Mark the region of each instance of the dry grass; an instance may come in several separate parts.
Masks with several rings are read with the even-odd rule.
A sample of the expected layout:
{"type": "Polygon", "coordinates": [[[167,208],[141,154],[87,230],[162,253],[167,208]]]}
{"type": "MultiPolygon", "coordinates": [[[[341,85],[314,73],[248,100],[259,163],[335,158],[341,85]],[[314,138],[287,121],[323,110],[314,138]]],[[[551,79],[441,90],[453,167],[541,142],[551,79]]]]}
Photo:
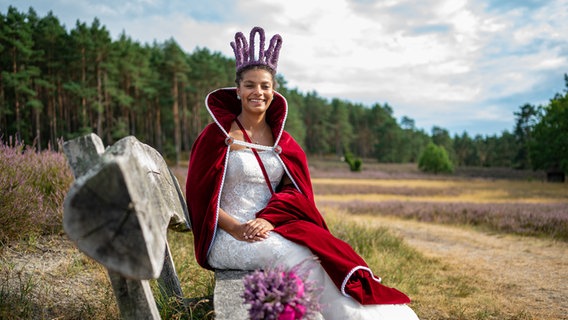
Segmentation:
{"type": "MultiPolygon", "coordinates": [[[[385,214],[408,218],[473,226],[476,219],[487,219],[490,226],[510,221],[523,222],[526,217],[543,223],[534,225],[508,225],[510,229],[496,228],[498,232],[517,232],[521,227],[538,231],[540,235],[551,234],[543,226],[564,229],[568,202],[566,185],[543,184],[537,179],[496,180],[424,176],[413,169],[398,165],[390,167],[378,165],[371,171],[365,165],[363,175],[355,175],[337,167],[314,168],[314,182],[318,203],[326,215],[332,231],[339,237],[352,244],[378,274],[384,278],[385,284],[396,287],[408,293],[413,300],[412,306],[422,319],[542,319],[533,317],[530,309],[521,303],[510,303],[509,295],[518,287],[514,282],[491,282],[492,274],[459,261],[432,256],[409,245],[403,236],[390,229],[372,223],[374,214],[385,214]],[[496,290],[495,285],[504,286],[506,290],[496,290]],[[506,217],[491,221],[491,216],[506,217]],[[540,216],[547,216],[549,220],[538,220],[540,216]]],[[[0,245],[0,319],[119,319],[119,314],[105,269],[82,254],[61,234],[40,235],[27,232],[26,225],[21,225],[20,237],[15,241],[0,245]]],[[[167,307],[160,297],[156,282],[152,283],[164,319],[212,319],[211,298],[214,282],[212,273],[199,267],[195,261],[191,234],[170,233],[168,237],[185,296],[197,299],[189,315],[167,307]]],[[[183,187],[186,167],[175,167],[174,170],[183,187]]],[[[560,298],[568,296],[561,287],[560,298]]],[[[15,203],[26,199],[13,199],[15,203]]],[[[543,246],[539,250],[546,251],[547,247],[543,246]]],[[[551,240],[549,247],[555,246],[551,240]]]]}
{"type": "MultiPolygon", "coordinates": [[[[547,183],[534,179],[496,179],[437,176],[421,177],[418,173],[400,177],[386,172],[362,175],[346,173],[335,178],[328,171],[314,174],[313,182],[318,205],[333,215],[339,213],[342,221],[349,223],[355,219],[367,229],[361,234],[370,233],[388,217],[400,236],[413,236],[414,257],[406,261],[408,268],[404,265],[392,267],[393,253],[376,246],[371,247],[375,250],[364,257],[379,270],[404,271],[404,279],[396,285],[412,294],[414,308],[422,319],[567,319],[565,312],[568,308],[564,301],[568,294],[561,278],[567,273],[558,273],[557,268],[565,264],[566,244],[553,239],[568,240],[568,185],[547,183]],[[421,221],[455,225],[458,227],[442,227],[461,235],[468,234],[470,238],[461,239],[462,243],[447,235],[439,236],[439,230],[429,232],[417,227],[429,225],[421,221]],[[516,234],[539,235],[543,244],[535,245],[535,239],[513,236],[483,236],[486,230],[516,234]],[[402,225],[417,229],[400,231],[402,225]],[[476,242],[487,238],[485,245],[476,242]],[[412,218],[415,222],[398,220],[412,218]]],[[[396,245],[395,251],[405,251],[404,246],[396,245]]]]}
{"type": "Polygon", "coordinates": [[[568,311],[568,288],[564,280],[568,277],[568,270],[562,267],[568,264],[568,243],[560,242],[548,239],[480,232],[473,228],[465,226],[447,226],[385,217],[361,216],[364,222],[388,227],[392,232],[403,237],[408,244],[426,256],[439,259],[450,267],[454,276],[466,275],[478,288],[478,293],[464,299],[473,299],[474,304],[478,297],[492,297],[502,314],[512,318],[522,315],[526,318],[541,319],[565,319],[568,311]]]}
{"type": "Polygon", "coordinates": [[[447,177],[443,179],[351,179],[341,178],[335,179],[327,178],[313,178],[316,199],[320,205],[335,206],[354,214],[364,214],[387,215],[415,219],[420,221],[477,226],[481,230],[487,230],[525,235],[539,236],[568,241],[568,185],[524,180],[468,179],[447,177]]]}
{"type": "Polygon", "coordinates": [[[382,277],[385,284],[394,286],[407,293],[413,301],[411,305],[421,319],[476,319],[480,320],[493,319],[534,319],[529,310],[522,304],[511,305],[508,296],[501,291],[493,289],[495,285],[486,277],[478,277],[471,268],[456,261],[445,261],[439,258],[425,255],[412,247],[401,237],[393,237],[392,229],[373,223],[373,216],[366,216],[354,217],[336,208],[324,208],[332,229],[336,235],[347,240],[356,250],[362,254],[373,270],[382,277]]]}
{"type": "MultiPolygon", "coordinates": [[[[412,306],[422,319],[535,319],[521,306],[512,307],[507,304],[507,297],[498,295],[494,290],[487,290],[493,284],[456,264],[427,256],[409,246],[403,238],[393,235],[389,229],[361,220],[337,209],[322,207],[333,233],[347,241],[364,257],[375,272],[382,277],[385,284],[396,287],[409,294],[413,301],[412,306]]],[[[16,286],[12,288],[8,299],[14,299],[11,308],[17,306],[21,309],[16,318],[55,319],[116,319],[120,317],[104,269],[76,250],[65,238],[55,237],[40,245],[21,243],[2,253],[2,274],[10,278],[16,286]]],[[[186,297],[208,297],[212,294],[213,275],[197,265],[193,256],[191,234],[170,233],[169,238],[176,267],[186,297]]],[[[210,302],[201,300],[201,304],[192,310],[192,316],[162,310],[163,319],[211,319],[210,302]]],[[[14,310],[4,310],[0,318],[13,318],[14,310]]],[[[155,296],[159,295],[154,282],[155,296]]],[[[3,289],[8,286],[2,282],[3,289]]]]}
{"type": "Polygon", "coordinates": [[[313,183],[318,200],[338,200],[347,201],[355,199],[368,199],[372,200],[379,196],[383,200],[402,200],[410,202],[416,201],[490,203],[561,203],[568,204],[568,186],[564,184],[547,183],[532,181],[489,180],[485,179],[450,179],[428,180],[406,179],[348,179],[314,178],[313,183]]]}
{"type": "Polygon", "coordinates": [[[77,250],[64,236],[53,235],[38,238],[33,241],[17,242],[1,247],[0,272],[0,319],[100,319],[102,314],[107,319],[119,319],[118,311],[110,285],[104,268],[77,250]]]}
{"type": "MultiPolygon", "coordinates": [[[[190,314],[183,314],[178,311],[162,306],[161,311],[163,319],[213,319],[214,315],[213,312],[212,301],[214,286],[214,273],[200,267],[197,263],[195,259],[193,243],[193,235],[189,233],[168,232],[168,241],[180,283],[181,283],[184,296],[191,300],[189,310],[190,314]]],[[[157,284],[155,281],[153,283],[156,295],[159,296],[157,284]]]]}

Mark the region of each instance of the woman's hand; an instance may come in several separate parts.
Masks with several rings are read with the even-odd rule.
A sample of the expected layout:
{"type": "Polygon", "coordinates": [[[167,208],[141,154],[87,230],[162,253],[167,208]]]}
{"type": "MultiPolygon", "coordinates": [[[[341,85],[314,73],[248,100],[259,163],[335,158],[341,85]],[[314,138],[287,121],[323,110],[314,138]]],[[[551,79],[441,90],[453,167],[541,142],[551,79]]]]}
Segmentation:
{"type": "Polygon", "coordinates": [[[251,242],[261,241],[269,237],[269,232],[275,228],[266,219],[258,218],[242,223],[241,223],[224,211],[223,209],[219,208],[219,227],[227,232],[237,240],[251,242]]]}
{"type": "Polygon", "coordinates": [[[265,239],[269,237],[269,232],[275,228],[271,223],[266,220],[262,218],[257,218],[252,220],[247,221],[244,225],[245,229],[242,235],[245,241],[253,242],[256,241],[260,241],[265,239]]]}

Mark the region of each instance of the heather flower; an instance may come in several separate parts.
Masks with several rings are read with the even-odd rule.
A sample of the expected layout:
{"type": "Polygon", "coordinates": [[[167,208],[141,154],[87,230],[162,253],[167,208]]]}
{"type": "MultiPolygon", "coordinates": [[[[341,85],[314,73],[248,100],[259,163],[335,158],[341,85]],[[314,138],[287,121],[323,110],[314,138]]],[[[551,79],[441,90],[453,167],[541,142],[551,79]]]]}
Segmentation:
{"type": "Polygon", "coordinates": [[[62,223],[63,199],[73,180],[73,177],[63,154],[52,150],[36,151],[34,146],[26,146],[21,142],[9,140],[7,144],[0,138],[0,245],[5,242],[16,240],[24,236],[56,233],[61,230],[62,223]]]}
{"type": "Polygon", "coordinates": [[[320,311],[319,300],[319,291],[315,282],[307,279],[310,269],[302,267],[304,263],[300,263],[287,271],[280,267],[264,270],[256,270],[250,274],[244,277],[244,294],[243,292],[244,303],[249,305],[249,315],[251,320],[271,319],[280,320],[310,319],[320,311]]]}

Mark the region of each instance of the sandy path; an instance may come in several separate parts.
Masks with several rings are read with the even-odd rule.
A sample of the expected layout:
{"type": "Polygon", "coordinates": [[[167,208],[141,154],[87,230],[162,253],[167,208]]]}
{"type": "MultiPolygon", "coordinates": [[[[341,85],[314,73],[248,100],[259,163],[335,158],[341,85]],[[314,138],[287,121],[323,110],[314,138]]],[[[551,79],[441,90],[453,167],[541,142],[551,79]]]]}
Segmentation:
{"type": "Polygon", "coordinates": [[[400,236],[409,244],[427,256],[441,258],[444,263],[450,264],[466,273],[480,278],[492,286],[487,289],[508,297],[507,302],[519,309],[524,308],[536,319],[568,319],[568,244],[550,240],[499,234],[489,234],[461,227],[432,224],[384,217],[372,217],[375,224],[386,226],[400,236]]]}

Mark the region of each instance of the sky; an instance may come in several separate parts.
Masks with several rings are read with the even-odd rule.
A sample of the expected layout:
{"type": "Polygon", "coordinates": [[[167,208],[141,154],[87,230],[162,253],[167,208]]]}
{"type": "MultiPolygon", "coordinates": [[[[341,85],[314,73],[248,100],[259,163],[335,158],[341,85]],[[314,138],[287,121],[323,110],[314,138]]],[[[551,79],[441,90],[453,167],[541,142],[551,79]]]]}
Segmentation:
{"type": "Polygon", "coordinates": [[[199,47],[222,53],[228,57],[234,57],[230,44],[236,32],[241,31],[247,36],[254,25],[264,27],[268,38],[277,33],[284,38],[277,71],[286,79],[288,88],[295,88],[304,93],[315,91],[319,96],[329,99],[336,98],[369,106],[386,103],[392,108],[394,117],[399,121],[404,116],[414,120],[416,128],[430,133],[434,126],[447,129],[452,136],[466,132],[470,135],[500,135],[506,130],[512,133],[515,123],[514,113],[524,104],[546,105],[555,94],[565,91],[564,74],[568,74],[568,0],[320,0],[316,1],[296,0],[277,1],[272,0],[44,0],[0,0],[0,9],[5,13],[10,4],[25,12],[32,6],[41,18],[51,11],[69,31],[74,28],[77,20],[90,24],[96,17],[109,31],[115,40],[122,32],[141,43],[163,42],[172,38],[189,54],[199,47]]]}

